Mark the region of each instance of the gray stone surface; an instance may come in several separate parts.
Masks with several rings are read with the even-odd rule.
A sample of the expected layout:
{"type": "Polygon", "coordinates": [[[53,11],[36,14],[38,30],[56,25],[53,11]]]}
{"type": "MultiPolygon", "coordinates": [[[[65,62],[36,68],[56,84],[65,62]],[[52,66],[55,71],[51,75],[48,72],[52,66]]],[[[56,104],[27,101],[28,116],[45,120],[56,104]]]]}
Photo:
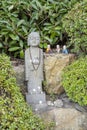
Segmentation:
{"type": "MultiPolygon", "coordinates": [[[[37,114],[40,113],[44,112],[50,109],[47,105],[47,103],[43,103],[41,104],[32,104],[33,111],[37,114]]],[[[52,108],[51,107],[51,109],[52,109],[52,108]]]]}
{"type": "Polygon", "coordinates": [[[87,130],[87,113],[82,113],[76,110],[71,108],[66,108],[68,109],[64,108],[57,108],[55,109],[54,107],[54,109],[47,111],[46,111],[42,113],[40,113],[40,118],[41,116],[46,124],[48,123],[48,124],[52,122],[56,123],[55,124],[55,128],[54,126],[53,130],[87,130]]]}
{"type": "Polygon", "coordinates": [[[25,81],[24,76],[24,65],[23,65],[19,64],[21,65],[15,66],[12,68],[14,69],[17,82],[18,85],[20,86],[24,86],[24,79],[25,81]]]}
{"type": "Polygon", "coordinates": [[[26,94],[26,99],[28,103],[33,104],[42,104],[46,102],[45,93],[39,94],[35,93],[37,94],[26,94]]]}
{"type": "Polygon", "coordinates": [[[63,107],[63,101],[60,99],[56,99],[58,100],[54,101],[54,106],[56,107],[60,107],[58,108],[63,107]]]}
{"type": "Polygon", "coordinates": [[[54,103],[51,101],[47,101],[47,105],[50,106],[54,106],[54,103]]]}

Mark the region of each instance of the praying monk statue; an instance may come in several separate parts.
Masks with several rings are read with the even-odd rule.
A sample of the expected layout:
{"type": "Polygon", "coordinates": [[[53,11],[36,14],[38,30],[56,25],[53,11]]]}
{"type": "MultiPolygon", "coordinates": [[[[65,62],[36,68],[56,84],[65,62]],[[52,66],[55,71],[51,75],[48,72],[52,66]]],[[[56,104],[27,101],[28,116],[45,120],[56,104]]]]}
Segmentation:
{"type": "Polygon", "coordinates": [[[44,105],[42,104],[46,104],[46,101],[45,94],[42,90],[43,73],[43,50],[39,48],[40,41],[40,37],[38,32],[31,32],[28,36],[28,43],[29,49],[28,47],[25,51],[25,81],[27,81],[27,90],[26,97],[27,103],[28,103],[36,110],[40,109],[39,108],[39,107],[43,107],[44,105]]]}

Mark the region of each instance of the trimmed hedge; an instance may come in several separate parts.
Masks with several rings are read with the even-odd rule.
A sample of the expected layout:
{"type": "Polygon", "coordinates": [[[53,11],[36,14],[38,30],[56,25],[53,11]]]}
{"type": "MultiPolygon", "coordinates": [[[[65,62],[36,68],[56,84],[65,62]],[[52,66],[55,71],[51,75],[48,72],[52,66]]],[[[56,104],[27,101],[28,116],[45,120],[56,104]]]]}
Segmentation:
{"type": "Polygon", "coordinates": [[[0,55],[0,130],[44,130],[46,129],[42,121],[35,115],[33,113],[30,107],[26,104],[18,86],[16,84],[16,79],[14,77],[14,73],[11,65],[10,60],[7,56],[3,54],[4,55],[0,55]]]}
{"type": "Polygon", "coordinates": [[[65,30],[68,34],[69,38],[68,46],[73,49],[70,50],[73,52],[74,52],[79,55],[84,54],[86,55],[87,53],[87,1],[85,0],[81,1],[81,2],[76,4],[74,7],[75,8],[70,9],[72,10],[68,12],[64,17],[62,21],[63,21],[63,26],[65,30]]]}
{"type": "Polygon", "coordinates": [[[69,98],[75,102],[77,102],[81,105],[83,105],[81,106],[87,105],[87,55],[85,58],[81,58],[75,61],[70,65],[68,66],[64,69],[62,77],[63,79],[62,78],[62,83],[67,95],[68,95],[69,98]]]}

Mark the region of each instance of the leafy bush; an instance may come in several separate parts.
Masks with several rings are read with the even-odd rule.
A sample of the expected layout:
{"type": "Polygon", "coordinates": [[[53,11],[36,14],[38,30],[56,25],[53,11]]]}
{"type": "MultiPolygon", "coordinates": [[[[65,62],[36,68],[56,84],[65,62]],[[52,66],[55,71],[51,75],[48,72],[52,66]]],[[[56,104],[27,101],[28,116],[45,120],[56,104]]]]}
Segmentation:
{"type": "Polygon", "coordinates": [[[69,38],[70,37],[69,39],[68,46],[72,48],[72,52],[74,52],[78,54],[87,54],[87,1],[85,0],[84,0],[81,2],[76,4],[72,10],[68,12],[63,19],[63,26],[68,34],[69,38]]]}
{"type": "MultiPolygon", "coordinates": [[[[0,1],[0,35],[0,47],[3,52],[7,53],[12,54],[16,57],[19,56],[22,58],[24,55],[24,54],[23,50],[26,48],[27,44],[27,35],[32,31],[39,31],[41,36],[41,43],[40,47],[46,47],[48,43],[50,44],[54,44],[59,41],[58,40],[62,39],[62,25],[61,20],[64,15],[68,12],[77,1],[76,0],[72,0],[68,1],[69,0],[63,0],[63,3],[61,0],[55,1],[57,0],[46,0],[48,1],[40,0],[24,0],[12,0],[6,1],[8,0],[4,0],[0,1]]],[[[79,1],[81,0],[77,0],[79,1]]]]}
{"type": "Polygon", "coordinates": [[[70,99],[71,99],[76,102],[77,102],[81,105],[87,105],[87,57],[83,58],[81,58],[77,60],[70,65],[65,68],[63,74],[63,79],[62,83],[65,90],[70,99]]]}
{"type": "Polygon", "coordinates": [[[0,1],[0,17],[1,15],[0,20],[0,47],[3,52],[8,53],[8,52],[12,54],[13,54],[12,52],[14,52],[14,54],[15,58],[17,55],[20,55],[20,57],[23,57],[23,50],[26,45],[26,39],[28,32],[29,26],[28,28],[29,24],[28,19],[27,15],[28,15],[30,10],[28,9],[30,9],[29,5],[29,1],[27,0],[26,1],[22,0],[21,1],[19,0],[12,0],[8,1],[4,0],[2,1],[0,1]]]}
{"type": "Polygon", "coordinates": [[[12,69],[11,64],[8,57],[4,55],[0,55],[0,130],[45,130],[46,128],[44,126],[43,122],[37,117],[32,112],[31,108],[28,106],[27,105],[24,100],[22,94],[20,92],[19,87],[17,87],[15,78],[14,77],[14,73],[12,69]]]}

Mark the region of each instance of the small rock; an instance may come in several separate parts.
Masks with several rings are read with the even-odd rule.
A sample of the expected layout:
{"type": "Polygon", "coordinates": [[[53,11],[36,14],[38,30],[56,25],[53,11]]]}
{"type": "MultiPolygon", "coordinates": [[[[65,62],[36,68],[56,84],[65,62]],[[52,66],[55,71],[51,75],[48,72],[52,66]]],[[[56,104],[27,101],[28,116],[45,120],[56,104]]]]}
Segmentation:
{"type": "Polygon", "coordinates": [[[53,102],[51,101],[47,101],[47,105],[50,106],[54,106],[53,102]]]}
{"type": "Polygon", "coordinates": [[[72,101],[68,99],[70,98],[65,97],[67,98],[62,98],[62,101],[65,103],[70,103],[72,101]]]}
{"type": "Polygon", "coordinates": [[[57,107],[63,107],[63,103],[62,100],[58,99],[59,100],[54,101],[54,106],[57,107]]]}
{"type": "Polygon", "coordinates": [[[74,108],[74,105],[69,103],[70,104],[64,103],[64,108],[74,108]]]}
{"type": "Polygon", "coordinates": [[[77,104],[75,104],[75,107],[78,111],[85,112],[87,111],[81,106],[77,104]]]}

